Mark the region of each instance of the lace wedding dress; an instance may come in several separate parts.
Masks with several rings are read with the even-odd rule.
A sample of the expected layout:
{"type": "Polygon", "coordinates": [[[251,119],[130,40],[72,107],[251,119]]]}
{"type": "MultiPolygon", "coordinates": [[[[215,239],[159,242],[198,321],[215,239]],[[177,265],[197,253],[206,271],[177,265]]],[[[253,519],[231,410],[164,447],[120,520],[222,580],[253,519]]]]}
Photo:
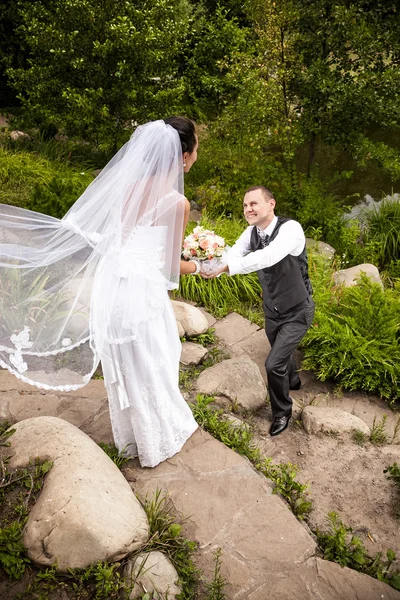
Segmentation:
{"type": "Polygon", "coordinates": [[[103,349],[101,360],[105,383],[107,390],[114,440],[118,450],[132,456],[138,456],[142,466],[152,467],[177,453],[198,426],[191,411],[181,394],[178,386],[181,346],[174,313],[160,268],[162,264],[162,252],[166,245],[167,227],[140,227],[117,256],[108,256],[100,267],[96,284],[100,292],[93,297],[114,306],[113,313],[109,319],[109,330],[103,349]],[[107,302],[104,293],[118,297],[116,302],[107,302]]]}
{"type": "Polygon", "coordinates": [[[64,392],[79,389],[88,383],[101,360],[108,394],[113,432],[117,448],[139,458],[142,466],[153,466],[178,452],[197,426],[190,410],[179,391],[178,383],[180,344],[175,318],[167,291],[178,288],[184,212],[182,149],[178,133],[163,121],[154,121],[138,127],[132,136],[88,187],[61,220],[10,205],[0,205],[0,365],[25,382],[43,389],[64,392]]]}

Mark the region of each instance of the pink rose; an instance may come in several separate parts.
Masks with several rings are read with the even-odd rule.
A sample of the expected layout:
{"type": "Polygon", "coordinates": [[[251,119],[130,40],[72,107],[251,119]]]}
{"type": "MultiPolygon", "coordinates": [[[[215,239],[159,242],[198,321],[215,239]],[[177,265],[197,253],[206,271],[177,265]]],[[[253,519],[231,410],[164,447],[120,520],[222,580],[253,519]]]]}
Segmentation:
{"type": "Polygon", "coordinates": [[[206,239],[202,240],[201,240],[199,245],[203,250],[207,250],[209,247],[209,241],[206,239]]]}

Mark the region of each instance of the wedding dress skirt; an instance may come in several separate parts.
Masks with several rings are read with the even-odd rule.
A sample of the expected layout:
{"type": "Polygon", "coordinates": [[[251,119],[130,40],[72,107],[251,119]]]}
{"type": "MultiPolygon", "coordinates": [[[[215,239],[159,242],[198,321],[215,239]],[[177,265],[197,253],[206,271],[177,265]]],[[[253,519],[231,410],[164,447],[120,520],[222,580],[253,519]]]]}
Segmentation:
{"type": "Polygon", "coordinates": [[[101,360],[105,384],[107,390],[112,428],[115,444],[119,451],[134,457],[138,456],[141,466],[152,467],[176,454],[197,428],[197,424],[179,389],[179,365],[181,346],[175,317],[164,278],[161,273],[162,251],[165,247],[167,231],[162,227],[140,227],[125,246],[123,252],[105,257],[97,275],[96,292],[93,297],[96,311],[96,298],[99,318],[104,318],[108,306],[113,306],[112,314],[107,316],[109,324],[107,339],[103,343],[101,360]]]}

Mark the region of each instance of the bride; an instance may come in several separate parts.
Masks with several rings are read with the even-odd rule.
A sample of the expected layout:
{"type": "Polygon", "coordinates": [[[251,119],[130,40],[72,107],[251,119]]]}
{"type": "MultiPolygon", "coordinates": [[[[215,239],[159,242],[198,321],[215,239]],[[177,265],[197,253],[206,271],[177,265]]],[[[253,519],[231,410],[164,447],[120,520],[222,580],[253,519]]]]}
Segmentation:
{"type": "Polygon", "coordinates": [[[0,205],[0,365],[23,381],[47,390],[70,391],[86,386],[101,360],[108,398],[114,439],[118,450],[138,457],[142,466],[152,467],[177,453],[198,426],[178,387],[180,344],[175,318],[167,290],[178,289],[179,275],[199,272],[198,264],[179,260],[190,207],[183,194],[183,175],[196,162],[198,142],[193,123],[185,117],[172,117],[139,126],[131,138],[106,166],[61,220],[9,205],[0,205]]]}

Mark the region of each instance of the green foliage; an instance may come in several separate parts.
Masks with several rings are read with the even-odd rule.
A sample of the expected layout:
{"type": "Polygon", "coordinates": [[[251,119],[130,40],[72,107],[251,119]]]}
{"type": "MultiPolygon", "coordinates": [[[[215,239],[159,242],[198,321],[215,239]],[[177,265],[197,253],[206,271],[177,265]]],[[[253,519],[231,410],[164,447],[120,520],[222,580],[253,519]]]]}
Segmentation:
{"type": "MultiPolygon", "coordinates": [[[[8,466],[8,457],[0,457],[2,477],[0,484],[0,569],[10,580],[18,580],[24,575],[26,568],[31,562],[26,555],[26,550],[22,542],[23,530],[26,523],[31,505],[35,502],[37,494],[41,491],[44,477],[52,467],[52,463],[48,461],[42,462],[38,459],[25,468],[9,471],[8,466]]],[[[9,428],[9,423],[3,421],[0,426],[0,446],[10,446],[9,439],[15,430],[9,428]]]]}
{"type": "Polygon", "coordinates": [[[196,548],[196,543],[190,541],[183,537],[181,524],[176,522],[176,518],[171,500],[167,495],[163,495],[160,490],[156,490],[152,498],[139,499],[147,515],[150,527],[150,539],[141,551],[147,552],[158,550],[167,555],[177,570],[182,588],[182,600],[194,600],[196,597],[196,590],[200,573],[194,564],[192,558],[193,553],[196,548]]]}
{"type": "Polygon", "coordinates": [[[129,461],[131,457],[124,455],[124,450],[120,453],[114,444],[108,444],[100,442],[99,445],[101,449],[105,452],[118,468],[121,469],[129,461]]]}
{"type": "Polygon", "coordinates": [[[352,529],[343,525],[338,515],[334,512],[330,512],[327,519],[328,525],[328,532],[323,533],[317,529],[318,544],[324,553],[324,559],[336,562],[342,566],[346,566],[358,570],[366,564],[366,551],[362,542],[357,536],[351,535],[352,529]]]}
{"type": "MultiPolygon", "coordinates": [[[[387,467],[384,471],[388,479],[393,481],[399,493],[400,489],[400,468],[396,461],[395,463],[387,467]]],[[[397,499],[396,513],[396,517],[400,518],[400,503],[397,499]]]]}
{"type": "MultiPolygon", "coordinates": [[[[190,340],[203,346],[211,346],[216,343],[215,329],[213,328],[209,328],[205,333],[197,335],[196,336],[192,338],[187,338],[190,340]]],[[[186,341],[186,337],[185,339],[184,337],[182,341],[186,341]]]]}
{"type": "Polygon", "coordinates": [[[76,199],[93,179],[91,173],[76,170],[69,167],[64,163],[45,159],[26,151],[14,152],[0,147],[0,201],[5,204],[11,204],[35,210],[56,216],[63,216],[62,211],[76,199]],[[56,197],[60,193],[60,198],[56,197]]]}
{"type": "Polygon", "coordinates": [[[384,559],[381,552],[374,557],[370,557],[361,539],[354,535],[352,528],[345,526],[335,512],[330,512],[327,519],[328,529],[326,532],[316,531],[319,546],[323,552],[325,559],[356,570],[369,575],[392,586],[396,589],[400,590],[400,574],[388,572],[392,564],[396,559],[396,554],[389,548],[384,559]]]}
{"type": "Polygon", "coordinates": [[[389,466],[384,470],[384,473],[388,473],[387,477],[389,478],[387,479],[393,480],[398,487],[400,487],[400,468],[399,466],[396,462],[389,466]]]}
{"type": "Polygon", "coordinates": [[[249,459],[257,469],[266,477],[275,483],[274,491],[282,496],[288,503],[295,515],[301,519],[306,517],[310,511],[312,505],[307,496],[307,486],[296,481],[297,470],[296,466],[290,463],[274,464],[270,458],[263,457],[258,447],[253,443],[251,429],[245,424],[239,427],[233,425],[223,418],[223,411],[212,407],[213,398],[202,395],[197,395],[196,404],[190,404],[194,416],[199,425],[209,432],[217,439],[221,441],[228,447],[249,459]]]}
{"type": "Polygon", "coordinates": [[[385,445],[388,441],[388,437],[386,431],[387,415],[383,415],[381,420],[377,421],[376,417],[374,417],[370,435],[370,440],[372,444],[377,445],[385,445]]]}
{"type": "Polygon", "coordinates": [[[362,446],[367,442],[368,438],[368,437],[363,431],[355,429],[353,429],[352,434],[352,438],[355,443],[361,446],[362,446]]]}
{"type": "Polygon", "coordinates": [[[77,3],[72,0],[62,0],[56,3],[38,2],[23,2],[20,6],[20,23],[17,29],[20,38],[29,50],[29,61],[7,71],[18,93],[26,114],[32,120],[65,124],[70,134],[78,134],[97,142],[116,143],[125,137],[124,131],[127,126],[132,127],[135,120],[141,121],[171,110],[178,107],[183,91],[183,84],[177,76],[182,50],[181,45],[189,31],[189,6],[187,0],[151,0],[140,8],[132,1],[118,4],[112,1],[86,0],[77,3]]]}
{"type": "Polygon", "coordinates": [[[57,218],[62,218],[77,199],[83,192],[86,186],[84,181],[76,182],[70,180],[72,179],[56,176],[46,185],[40,183],[36,183],[33,189],[31,198],[26,207],[37,212],[50,215],[57,218]]]}
{"type": "Polygon", "coordinates": [[[366,236],[369,241],[375,242],[377,250],[378,267],[383,268],[400,260],[400,201],[390,197],[384,199],[377,207],[365,213],[366,227],[367,227],[366,236]]]}
{"type": "Polygon", "coordinates": [[[25,548],[22,542],[23,529],[26,519],[21,522],[17,521],[12,522],[10,525],[0,528],[0,567],[10,579],[20,579],[24,573],[26,568],[30,561],[25,554],[25,548]]]}
{"type": "Polygon", "coordinates": [[[226,597],[225,589],[227,585],[227,582],[221,573],[222,558],[222,552],[221,548],[217,548],[217,549],[214,553],[215,565],[213,579],[208,586],[208,593],[207,600],[226,600],[227,596],[226,597]]]}
{"type": "Polygon", "coordinates": [[[400,316],[400,296],[396,290],[383,289],[365,276],[360,277],[358,285],[347,288],[334,286],[332,278],[332,269],[317,257],[310,255],[310,275],[314,286],[316,305],[316,313],[314,323],[307,333],[302,343],[304,354],[303,368],[314,370],[320,380],[332,379],[345,388],[351,390],[359,389],[378,394],[391,403],[398,397],[400,386],[400,351],[399,338],[400,316]]]}

